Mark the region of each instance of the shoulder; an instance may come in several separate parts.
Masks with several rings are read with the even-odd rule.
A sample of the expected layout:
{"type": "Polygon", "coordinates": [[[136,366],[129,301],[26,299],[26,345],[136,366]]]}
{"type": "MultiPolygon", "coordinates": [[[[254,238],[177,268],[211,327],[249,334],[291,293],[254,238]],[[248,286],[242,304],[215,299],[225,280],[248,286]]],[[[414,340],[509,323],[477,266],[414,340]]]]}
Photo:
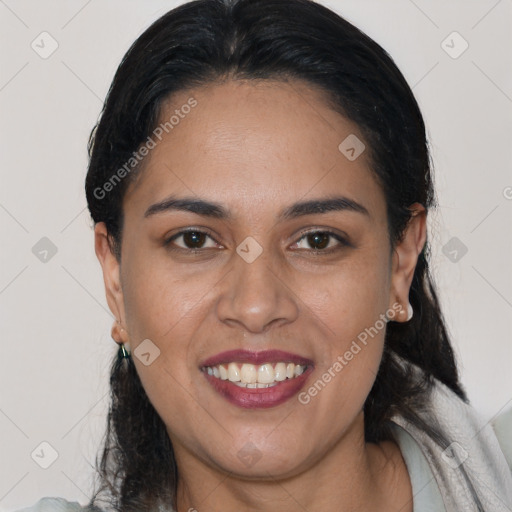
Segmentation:
{"type": "Polygon", "coordinates": [[[460,399],[451,389],[436,380],[430,394],[428,405],[415,412],[423,425],[399,415],[395,415],[391,420],[406,431],[414,440],[424,456],[440,490],[447,509],[462,510],[472,510],[475,501],[486,505],[483,510],[503,511],[503,503],[512,503],[512,473],[505,457],[503,444],[511,434],[506,429],[507,419],[500,418],[495,428],[469,404],[460,399]],[[495,430],[503,433],[497,436],[495,430]]]}
{"type": "MultiPolygon", "coordinates": [[[[63,498],[51,497],[40,498],[38,502],[31,506],[21,509],[15,512],[86,512],[93,511],[88,507],[81,506],[78,502],[69,502],[63,498]]],[[[96,509],[97,512],[102,512],[97,509],[96,509]]]]}
{"type": "Polygon", "coordinates": [[[392,425],[393,436],[399,447],[406,465],[408,471],[413,493],[413,507],[414,511],[445,511],[445,509],[440,491],[427,460],[423,454],[419,445],[409,433],[403,428],[396,424],[392,425]]]}
{"type": "Polygon", "coordinates": [[[512,407],[509,410],[499,415],[492,423],[494,431],[504,455],[512,472],[512,407]]]}
{"type": "MultiPolygon", "coordinates": [[[[462,401],[453,391],[443,384],[437,381],[435,386],[433,403],[436,418],[451,436],[454,445],[460,439],[465,442],[464,459],[472,456],[478,456],[496,469],[500,467],[509,482],[507,473],[512,472],[512,409],[497,416],[494,420],[488,421],[475,409],[469,404],[462,401]]],[[[461,443],[453,448],[460,448],[461,443]]]]}

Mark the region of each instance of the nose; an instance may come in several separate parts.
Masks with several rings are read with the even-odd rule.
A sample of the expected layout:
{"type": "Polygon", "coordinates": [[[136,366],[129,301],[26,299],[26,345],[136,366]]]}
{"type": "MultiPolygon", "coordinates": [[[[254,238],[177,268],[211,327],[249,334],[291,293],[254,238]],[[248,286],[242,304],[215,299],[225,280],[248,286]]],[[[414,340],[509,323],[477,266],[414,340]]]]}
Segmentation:
{"type": "Polygon", "coordinates": [[[271,264],[269,253],[265,249],[257,259],[249,263],[237,254],[234,255],[233,267],[223,281],[223,289],[217,303],[217,314],[220,321],[253,333],[263,333],[272,325],[291,323],[297,318],[299,311],[298,298],[290,287],[290,283],[286,283],[286,272],[280,272],[277,263],[271,264]]]}

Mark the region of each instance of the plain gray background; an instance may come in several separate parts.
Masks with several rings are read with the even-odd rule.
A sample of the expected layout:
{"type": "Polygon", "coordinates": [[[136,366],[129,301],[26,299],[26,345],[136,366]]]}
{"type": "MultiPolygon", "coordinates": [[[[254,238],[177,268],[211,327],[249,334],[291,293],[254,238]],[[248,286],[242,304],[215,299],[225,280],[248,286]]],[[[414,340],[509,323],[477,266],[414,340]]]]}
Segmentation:
{"type": "MultiPolygon", "coordinates": [[[[100,267],[94,253],[92,224],[85,203],[86,143],[116,68],[129,45],[159,16],[181,2],[118,0],[60,1],[38,0],[0,0],[1,66],[0,70],[1,148],[0,220],[3,240],[0,273],[1,340],[0,375],[0,512],[35,503],[41,496],[60,496],[86,503],[92,487],[92,465],[103,434],[108,403],[108,367],[117,347],[109,335],[113,319],[106,304],[100,267]],[[49,238],[56,254],[40,252],[49,246],[49,238]],[[57,459],[46,469],[40,466],[52,462],[53,449],[57,459]]],[[[332,0],[325,3],[364,30],[390,53],[411,85],[423,111],[431,139],[440,207],[431,217],[434,272],[465,386],[484,423],[512,405],[512,172],[512,29],[512,0],[332,0]]]]}

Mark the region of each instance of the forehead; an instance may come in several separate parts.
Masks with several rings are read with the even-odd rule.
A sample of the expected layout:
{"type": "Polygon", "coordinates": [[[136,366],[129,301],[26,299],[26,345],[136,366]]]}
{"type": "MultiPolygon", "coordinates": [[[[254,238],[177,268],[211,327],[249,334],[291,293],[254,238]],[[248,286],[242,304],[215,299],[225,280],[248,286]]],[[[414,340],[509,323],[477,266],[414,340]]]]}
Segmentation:
{"type": "Polygon", "coordinates": [[[366,201],[376,204],[383,201],[382,192],[370,168],[368,151],[364,150],[356,159],[348,159],[344,141],[360,141],[359,152],[363,147],[363,138],[357,126],[333,110],[323,92],[300,81],[228,81],[177,92],[163,104],[157,126],[159,136],[151,135],[156,144],[144,159],[140,177],[128,191],[125,198],[125,205],[137,208],[139,215],[149,204],[163,199],[171,193],[212,199],[238,211],[252,207],[259,210],[296,201],[297,199],[339,193],[354,198],[366,196],[366,201]]]}

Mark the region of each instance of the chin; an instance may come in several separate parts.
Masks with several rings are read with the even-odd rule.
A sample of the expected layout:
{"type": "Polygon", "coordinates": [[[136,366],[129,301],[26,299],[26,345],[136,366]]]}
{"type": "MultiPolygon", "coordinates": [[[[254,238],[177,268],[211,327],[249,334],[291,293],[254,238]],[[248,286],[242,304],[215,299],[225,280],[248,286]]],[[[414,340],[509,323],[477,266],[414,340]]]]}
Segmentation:
{"type": "Polygon", "coordinates": [[[256,441],[236,439],[234,443],[232,439],[230,445],[224,453],[209,453],[209,459],[225,472],[242,479],[259,480],[267,480],[270,476],[274,478],[283,478],[290,477],[301,472],[302,466],[306,464],[308,456],[297,451],[297,443],[269,443],[265,445],[264,434],[259,443],[256,441]]]}
{"type": "Polygon", "coordinates": [[[275,453],[264,453],[251,451],[249,454],[244,453],[240,458],[237,457],[229,459],[226,463],[221,465],[222,469],[233,477],[246,480],[265,481],[270,478],[279,479],[285,479],[300,473],[302,465],[300,461],[288,458],[275,453]]]}

